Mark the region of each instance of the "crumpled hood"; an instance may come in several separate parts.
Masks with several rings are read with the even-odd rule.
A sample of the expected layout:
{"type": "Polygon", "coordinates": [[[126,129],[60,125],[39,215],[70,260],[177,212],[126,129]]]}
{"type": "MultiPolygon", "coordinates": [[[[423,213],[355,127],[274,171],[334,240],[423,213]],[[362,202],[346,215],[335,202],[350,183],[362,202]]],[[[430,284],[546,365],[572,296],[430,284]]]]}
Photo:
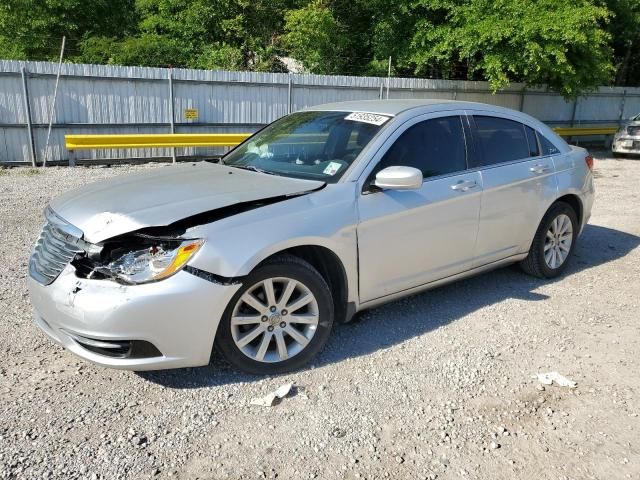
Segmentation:
{"type": "Polygon", "coordinates": [[[85,240],[94,243],[125,233],[147,227],[168,225],[186,217],[240,203],[304,193],[323,187],[323,182],[295,179],[258,173],[205,162],[151,169],[146,172],[130,174],[91,184],[68,192],[52,200],[49,205],[62,218],[83,231],[85,240]]]}

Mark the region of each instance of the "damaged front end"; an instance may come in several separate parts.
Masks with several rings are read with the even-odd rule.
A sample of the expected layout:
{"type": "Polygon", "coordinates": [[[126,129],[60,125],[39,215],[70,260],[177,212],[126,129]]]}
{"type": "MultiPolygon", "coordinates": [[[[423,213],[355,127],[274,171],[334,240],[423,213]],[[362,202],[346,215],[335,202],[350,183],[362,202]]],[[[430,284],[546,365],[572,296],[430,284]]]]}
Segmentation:
{"type": "Polygon", "coordinates": [[[155,237],[139,233],[131,233],[102,242],[100,246],[92,251],[78,253],[71,262],[76,270],[76,275],[81,278],[94,279],[109,279],[126,284],[142,284],[161,280],[170,277],[182,269],[186,264],[200,249],[205,241],[198,239],[184,239],[168,237],[155,237]]]}
{"type": "Polygon", "coordinates": [[[203,239],[185,239],[174,236],[163,237],[150,235],[142,231],[122,235],[94,244],[83,239],[82,231],[65,221],[48,207],[45,211],[46,223],[37,241],[29,263],[30,276],[43,285],[50,285],[70,263],[76,269],[76,277],[90,279],[110,279],[125,284],[142,284],[167,278],[181,270],[203,245],[203,239]]]}
{"type": "MultiPolygon", "coordinates": [[[[164,226],[153,226],[122,234],[94,243],[84,240],[82,231],[59,216],[49,207],[45,210],[46,223],[35,247],[29,266],[30,276],[43,285],[51,284],[69,263],[74,267],[78,278],[93,279],[110,279],[122,284],[133,285],[155,282],[170,277],[185,267],[187,263],[203,247],[204,239],[188,238],[188,229],[211,222],[293,198],[296,194],[243,202],[192,215],[164,226]]],[[[236,283],[231,279],[195,269],[188,269],[190,273],[215,283],[225,284],[236,283]]]]}

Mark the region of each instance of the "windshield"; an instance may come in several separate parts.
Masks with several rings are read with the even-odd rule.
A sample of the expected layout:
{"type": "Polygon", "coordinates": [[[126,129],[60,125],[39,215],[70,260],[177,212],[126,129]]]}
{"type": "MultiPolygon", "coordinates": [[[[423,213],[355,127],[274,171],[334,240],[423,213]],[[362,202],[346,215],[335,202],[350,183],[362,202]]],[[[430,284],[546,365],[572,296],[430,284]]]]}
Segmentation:
{"type": "Polygon", "coordinates": [[[363,113],[310,111],[295,113],[282,118],[268,126],[225,156],[221,162],[227,165],[296,178],[319,180],[330,183],[335,183],[389,118],[383,115],[363,113]]]}

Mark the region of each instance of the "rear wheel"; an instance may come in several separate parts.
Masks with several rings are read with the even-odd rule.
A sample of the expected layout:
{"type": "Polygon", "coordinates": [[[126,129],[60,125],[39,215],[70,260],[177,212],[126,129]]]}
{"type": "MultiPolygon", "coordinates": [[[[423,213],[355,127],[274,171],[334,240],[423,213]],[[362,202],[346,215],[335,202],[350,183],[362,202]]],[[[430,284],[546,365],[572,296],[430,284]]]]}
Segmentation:
{"type": "Polygon", "coordinates": [[[260,266],[246,278],[241,288],[232,299],[221,320],[215,342],[216,349],[234,366],[249,373],[264,374],[278,374],[298,369],[310,361],[324,346],[330,333],[333,322],[333,302],[330,290],[323,278],[310,264],[294,256],[279,256],[260,266]]]}
{"type": "Polygon", "coordinates": [[[573,251],[578,230],[578,223],[576,214],[571,206],[563,202],[557,202],[547,211],[538,228],[534,238],[528,255],[520,264],[523,270],[529,274],[541,278],[552,278],[558,276],[566,267],[568,259],[573,251]]]}

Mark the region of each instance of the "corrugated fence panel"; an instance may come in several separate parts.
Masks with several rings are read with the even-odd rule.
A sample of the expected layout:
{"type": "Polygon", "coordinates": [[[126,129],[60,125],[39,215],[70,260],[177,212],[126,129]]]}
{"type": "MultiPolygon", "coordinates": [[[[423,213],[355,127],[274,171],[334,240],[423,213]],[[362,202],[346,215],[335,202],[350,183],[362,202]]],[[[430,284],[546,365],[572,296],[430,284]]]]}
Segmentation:
{"type": "Polygon", "coordinates": [[[618,119],[620,115],[620,101],[612,101],[612,99],[616,97],[601,96],[584,99],[579,99],[576,108],[576,117],[580,123],[588,123],[592,120],[605,119],[618,119]]]}
{"type": "Polygon", "coordinates": [[[25,105],[22,93],[22,84],[20,76],[14,77],[0,77],[0,124],[20,124],[26,122],[25,105]]]}
{"type": "Polygon", "coordinates": [[[519,93],[510,94],[497,94],[473,92],[457,91],[456,101],[457,100],[485,103],[520,110],[521,96],[519,93]]]}
{"type": "MultiPolygon", "coordinates": [[[[67,161],[70,154],[64,146],[64,135],[71,133],[168,133],[171,121],[171,94],[169,76],[173,78],[173,99],[175,131],[201,133],[251,132],[291,111],[323,103],[360,99],[376,99],[385,95],[388,81],[390,98],[436,98],[483,102],[525,111],[535,117],[552,124],[616,123],[640,112],[640,88],[604,87],[579,99],[577,104],[543,88],[525,88],[519,83],[493,94],[486,82],[398,78],[360,77],[254,72],[236,72],[95,65],[63,64],[51,138],[51,159],[67,161]]],[[[10,61],[0,61],[0,162],[30,162],[27,120],[20,70],[24,67],[26,71],[37,159],[40,163],[44,157],[50,106],[58,67],[55,63],[10,61]]],[[[173,150],[166,148],[120,149],[73,152],[75,159],[98,160],[137,158],[171,157],[173,150]]],[[[176,148],[177,156],[216,156],[228,151],[226,147],[196,148],[176,148]]]]}
{"type": "Polygon", "coordinates": [[[292,111],[300,110],[311,106],[320,104],[350,100],[359,100],[376,99],[380,97],[377,89],[355,89],[308,86],[296,86],[292,92],[292,111]]]}
{"type": "Polygon", "coordinates": [[[564,100],[561,96],[539,92],[533,92],[524,96],[523,109],[524,112],[542,121],[548,122],[563,123],[570,122],[572,117],[573,107],[573,102],[564,100]]]}
{"type": "Polygon", "coordinates": [[[633,97],[627,97],[624,106],[623,110],[622,115],[623,120],[628,119],[636,115],[640,114],[640,95],[633,97]]]}
{"type": "Polygon", "coordinates": [[[17,128],[2,128],[1,131],[0,140],[4,140],[4,146],[0,146],[0,155],[7,155],[0,158],[0,162],[4,159],[11,162],[30,162],[29,149],[28,144],[29,138],[26,130],[17,128]]]}

